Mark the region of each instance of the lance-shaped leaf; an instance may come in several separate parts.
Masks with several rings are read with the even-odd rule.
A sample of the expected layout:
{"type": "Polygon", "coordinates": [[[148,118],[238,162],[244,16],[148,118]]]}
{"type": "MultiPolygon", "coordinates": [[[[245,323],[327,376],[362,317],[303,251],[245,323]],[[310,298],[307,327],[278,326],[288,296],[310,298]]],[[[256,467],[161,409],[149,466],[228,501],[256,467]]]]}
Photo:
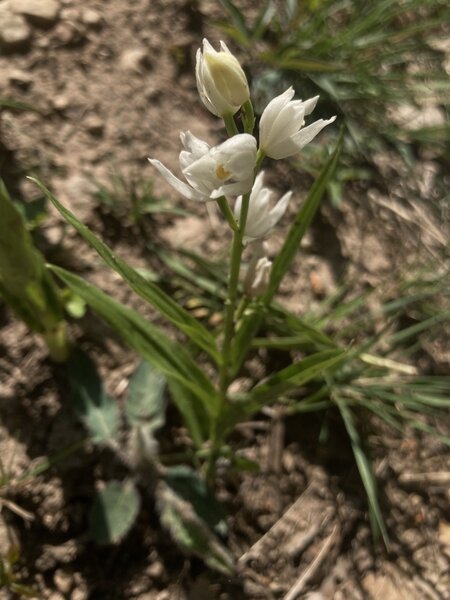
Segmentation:
{"type": "Polygon", "coordinates": [[[125,342],[138,352],[141,356],[166,376],[180,382],[192,392],[194,397],[202,402],[207,413],[214,413],[217,407],[217,395],[211,382],[180,344],[176,343],[157,327],[147,321],[135,311],[124,306],[81,278],[59,267],[49,267],[77,294],[123,337],[125,342]]]}
{"type": "Polygon", "coordinates": [[[209,430],[209,417],[204,405],[197,402],[194,394],[184,385],[178,380],[168,378],[168,385],[172,399],[178,410],[182,416],[185,424],[189,430],[190,434],[195,445],[200,448],[207,438],[209,430]]]}
{"type": "Polygon", "coordinates": [[[99,544],[111,544],[119,542],[128,532],[134,523],[139,512],[140,504],[140,496],[134,484],[130,481],[122,482],[116,481],[112,481],[107,484],[105,488],[99,492],[94,501],[90,512],[89,519],[90,530],[93,537],[99,544]]]}
{"type": "Polygon", "coordinates": [[[158,310],[179,329],[210,355],[219,365],[220,357],[214,337],[191,315],[178,304],[157,285],[145,278],[123,260],[114,254],[105,243],[96,236],[67,209],[54,196],[40,181],[34,178],[30,178],[45,194],[62,215],[78,232],[100,256],[106,264],[119,274],[138,295],[151,304],[158,310]]]}
{"type": "Polygon", "coordinates": [[[119,429],[119,409],[115,399],[106,394],[102,381],[93,362],[88,355],[78,350],[73,352],[68,363],[68,373],[73,393],[75,410],[86,426],[94,442],[98,443],[114,441],[119,429]]]}
{"type": "Polygon", "coordinates": [[[320,375],[326,371],[339,365],[347,356],[347,352],[339,349],[337,350],[327,350],[316,353],[301,360],[270,376],[262,383],[253,388],[250,394],[252,399],[251,404],[255,401],[257,405],[263,404],[270,400],[273,400],[279,396],[301,386],[320,375]]]}
{"type": "Polygon", "coordinates": [[[0,181],[0,293],[11,308],[30,328],[44,336],[47,342],[51,354],[55,360],[62,361],[66,360],[68,355],[68,341],[64,318],[63,304],[60,297],[58,289],[51,275],[47,269],[43,257],[35,246],[21,214],[12,201],[1,178],[0,181]]]}
{"type": "Polygon", "coordinates": [[[274,260],[270,278],[269,286],[264,298],[265,305],[269,304],[278,287],[289,268],[298,250],[300,244],[316,213],[328,183],[334,173],[339,160],[340,155],[343,144],[343,132],[341,132],[336,148],[322,169],[318,177],[314,183],[305,201],[291,226],[282,248],[274,260]]]}

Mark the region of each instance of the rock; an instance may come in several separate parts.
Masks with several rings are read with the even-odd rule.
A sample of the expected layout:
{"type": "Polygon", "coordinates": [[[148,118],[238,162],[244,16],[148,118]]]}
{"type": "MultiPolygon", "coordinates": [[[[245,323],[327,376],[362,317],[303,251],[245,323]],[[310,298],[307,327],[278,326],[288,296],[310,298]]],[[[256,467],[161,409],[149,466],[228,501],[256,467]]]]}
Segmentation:
{"type": "Polygon", "coordinates": [[[146,573],[154,580],[158,580],[162,578],[164,574],[164,566],[162,562],[160,561],[155,561],[146,569],[146,573]]]}
{"type": "Polygon", "coordinates": [[[104,123],[98,115],[92,114],[86,117],[84,124],[86,129],[91,135],[96,136],[101,136],[103,132],[104,128],[104,123]]]}
{"type": "Polygon", "coordinates": [[[26,89],[30,86],[32,82],[32,78],[30,74],[26,71],[18,69],[12,69],[8,74],[8,78],[11,83],[21,88],[26,89]]]}
{"type": "Polygon", "coordinates": [[[65,95],[61,94],[56,96],[52,99],[52,105],[54,109],[60,112],[61,112],[65,111],[68,107],[70,103],[68,97],[65,95]]]}
{"type": "Polygon", "coordinates": [[[125,50],[121,55],[119,59],[119,63],[122,69],[127,71],[134,72],[141,74],[145,71],[145,68],[149,66],[149,63],[147,51],[141,47],[136,47],[125,50]]]}
{"type": "Polygon", "coordinates": [[[70,592],[73,586],[73,578],[71,573],[63,570],[64,569],[57,569],[55,572],[53,577],[55,585],[58,591],[64,594],[70,592]]]}
{"type": "Polygon", "coordinates": [[[28,18],[37,24],[47,26],[53,24],[57,19],[60,7],[59,0],[9,0],[10,9],[14,13],[18,13],[28,18]]]}
{"type": "Polygon", "coordinates": [[[81,19],[82,23],[88,26],[95,28],[100,26],[102,22],[102,15],[94,9],[88,8],[84,8],[81,14],[81,19]]]}
{"type": "Polygon", "coordinates": [[[0,6],[0,46],[9,49],[19,49],[26,46],[31,36],[31,31],[24,18],[20,15],[14,14],[8,10],[7,5],[2,3],[0,6]]]}
{"type": "Polygon", "coordinates": [[[57,24],[53,31],[53,38],[58,44],[65,45],[75,44],[79,42],[83,37],[83,36],[79,28],[70,22],[62,22],[57,24]]]}

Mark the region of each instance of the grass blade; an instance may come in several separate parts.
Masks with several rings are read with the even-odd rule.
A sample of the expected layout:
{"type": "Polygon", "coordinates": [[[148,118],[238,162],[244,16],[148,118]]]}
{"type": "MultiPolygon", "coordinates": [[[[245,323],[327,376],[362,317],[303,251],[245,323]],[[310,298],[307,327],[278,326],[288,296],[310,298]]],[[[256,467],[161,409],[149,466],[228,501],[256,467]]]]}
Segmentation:
{"type": "Polygon", "coordinates": [[[363,449],[360,437],[353,420],[353,416],[344,399],[341,398],[335,394],[332,395],[338,407],[340,412],[350,440],[357,467],[367,495],[372,521],[376,526],[376,531],[380,532],[387,549],[389,550],[389,540],[386,528],[378,500],[376,483],[370,462],[363,449]]]}

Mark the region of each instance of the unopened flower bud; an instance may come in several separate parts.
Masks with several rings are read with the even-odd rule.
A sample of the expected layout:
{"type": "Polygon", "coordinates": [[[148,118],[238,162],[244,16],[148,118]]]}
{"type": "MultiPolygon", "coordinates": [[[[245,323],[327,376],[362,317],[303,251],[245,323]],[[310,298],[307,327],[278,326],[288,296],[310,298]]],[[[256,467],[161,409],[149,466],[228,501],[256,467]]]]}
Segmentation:
{"type": "Polygon", "coordinates": [[[251,298],[258,297],[264,294],[268,287],[272,265],[272,262],[266,257],[267,249],[267,245],[263,242],[256,242],[254,245],[253,255],[248,266],[244,281],[244,289],[247,296],[251,298]]]}
{"type": "Polygon", "coordinates": [[[200,98],[208,110],[217,116],[232,115],[236,113],[243,104],[249,100],[250,96],[248,82],[240,63],[230,51],[224,42],[220,42],[221,51],[216,51],[206,39],[203,39],[203,51],[198,49],[196,57],[196,80],[200,98]]]}

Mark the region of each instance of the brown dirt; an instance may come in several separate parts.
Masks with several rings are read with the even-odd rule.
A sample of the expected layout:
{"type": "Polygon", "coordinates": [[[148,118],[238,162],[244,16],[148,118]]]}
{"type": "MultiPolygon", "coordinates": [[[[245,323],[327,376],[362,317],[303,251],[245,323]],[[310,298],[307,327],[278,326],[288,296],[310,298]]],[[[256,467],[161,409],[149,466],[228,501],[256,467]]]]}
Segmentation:
{"type": "MultiPolygon", "coordinates": [[[[298,597],[312,600],[359,599],[399,600],[450,599],[450,538],[449,485],[450,459],[443,445],[412,432],[399,436],[379,425],[370,443],[392,542],[390,554],[372,546],[365,499],[345,435],[338,423],[331,423],[329,443],[319,445],[320,417],[305,416],[284,421],[276,412],[258,417],[239,431],[238,442],[246,456],[262,464],[261,473],[244,475],[239,481],[223,481],[219,496],[228,508],[230,533],[227,543],[239,565],[236,576],[231,581],[205,569],[201,561],[184,558],[161,529],[153,501],[145,500],[138,522],[121,545],[99,548],[88,539],[86,513],[99,482],[122,472],[107,453],[86,445],[29,482],[8,488],[0,518],[0,549],[9,546],[13,534],[21,550],[15,574],[45,599],[223,600],[284,598],[297,583],[298,597]]],[[[176,171],[179,148],[178,131],[189,129],[212,143],[222,139],[219,125],[198,102],[192,68],[195,51],[204,35],[214,41],[220,37],[207,20],[219,10],[214,3],[140,0],[84,3],[80,0],[64,0],[57,21],[44,28],[31,22],[31,39],[24,48],[0,56],[0,94],[31,104],[38,112],[5,110],[0,114],[2,173],[10,187],[26,199],[37,194],[22,173],[35,171],[69,207],[135,265],[158,268],[154,259],[136,239],[140,233],[125,216],[122,223],[92,201],[93,181],[108,181],[112,175],[156,177],[145,157],[154,155],[176,171]]],[[[3,467],[13,479],[86,435],[72,415],[64,369],[49,362],[42,342],[0,305],[0,456],[3,467]]],[[[370,213],[355,192],[339,214],[327,209],[305,244],[306,253],[295,262],[291,278],[281,288],[282,301],[298,313],[334,289],[345,270],[356,273],[363,284],[378,286],[399,258],[390,211],[368,227],[370,213]]],[[[64,234],[60,218],[53,213],[43,225],[41,242],[54,260],[88,276],[103,289],[152,318],[156,318],[69,230],[64,234]]],[[[109,391],[120,398],[137,360],[92,314],[72,329],[82,346],[94,355],[109,391]]],[[[217,256],[223,253],[228,238],[212,226],[202,208],[181,202],[192,214],[185,219],[159,215],[145,222],[150,235],[172,245],[182,245],[217,256]]],[[[285,186],[300,190],[299,176],[277,171],[285,186]]],[[[157,192],[181,203],[167,184],[158,180],[157,192]]],[[[443,347],[438,352],[442,372],[449,367],[443,347]]],[[[269,243],[273,255],[282,239],[281,231],[269,243]]],[[[0,598],[14,598],[7,590],[0,590],[0,598]]]]}

